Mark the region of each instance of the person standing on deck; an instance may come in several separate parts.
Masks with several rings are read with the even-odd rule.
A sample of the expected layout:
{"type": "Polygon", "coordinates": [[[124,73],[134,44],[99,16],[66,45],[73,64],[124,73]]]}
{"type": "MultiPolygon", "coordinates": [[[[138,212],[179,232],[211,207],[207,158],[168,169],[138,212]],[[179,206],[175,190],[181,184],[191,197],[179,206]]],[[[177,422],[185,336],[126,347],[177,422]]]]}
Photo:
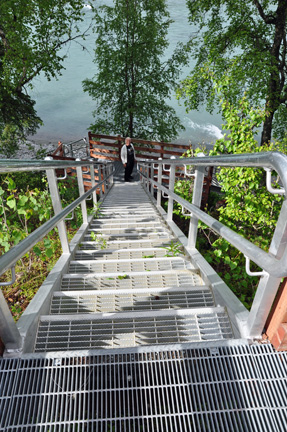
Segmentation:
{"type": "Polygon", "coordinates": [[[126,136],[125,143],[121,150],[121,159],[124,166],[125,170],[124,180],[127,182],[131,180],[133,178],[131,174],[133,170],[135,158],[135,152],[133,144],[131,142],[131,138],[127,137],[126,136]]]}

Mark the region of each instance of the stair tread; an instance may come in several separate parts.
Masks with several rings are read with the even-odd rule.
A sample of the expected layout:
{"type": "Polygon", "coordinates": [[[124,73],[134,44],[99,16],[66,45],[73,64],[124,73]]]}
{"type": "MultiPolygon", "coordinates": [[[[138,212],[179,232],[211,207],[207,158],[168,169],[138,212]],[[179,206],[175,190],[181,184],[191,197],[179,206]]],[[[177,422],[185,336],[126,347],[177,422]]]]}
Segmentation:
{"type": "Polygon", "coordinates": [[[214,306],[212,307],[196,308],[182,309],[157,311],[119,312],[97,313],[91,313],[88,318],[85,314],[80,314],[71,316],[70,314],[52,315],[42,315],[39,321],[48,321],[52,322],[59,321],[72,321],[93,320],[97,321],[102,320],[111,320],[136,319],[147,319],[151,320],[155,317],[191,316],[204,316],[216,314],[226,314],[225,308],[221,306],[214,306]]]}
{"type": "Polygon", "coordinates": [[[195,286],[184,287],[176,286],[172,286],[168,288],[161,288],[157,287],[147,288],[139,288],[131,290],[132,289],[122,289],[116,290],[112,289],[108,290],[84,290],[62,291],[55,291],[53,294],[54,297],[67,296],[65,297],[82,296],[105,295],[113,295],[128,294],[132,295],[138,293],[146,293],[150,294],[157,293],[170,293],[189,292],[206,291],[210,291],[210,288],[206,285],[193,285],[195,286]]]}
{"type": "Polygon", "coordinates": [[[50,314],[90,313],[128,311],[149,310],[178,309],[187,308],[209,307],[214,306],[214,301],[213,296],[210,290],[207,286],[185,288],[159,289],[138,289],[132,290],[128,289],[114,290],[72,291],[67,292],[63,291],[54,292],[51,304],[50,314]]]}
{"type": "Polygon", "coordinates": [[[111,348],[120,348],[149,345],[214,341],[229,339],[233,336],[229,319],[224,308],[214,307],[212,308],[135,312],[103,313],[84,315],[86,314],[72,315],[56,315],[42,316],[38,329],[37,342],[35,348],[36,352],[61,350],[111,348]]]}
{"type": "Polygon", "coordinates": [[[98,250],[90,249],[81,249],[76,252],[75,256],[75,260],[81,260],[98,259],[100,258],[104,260],[116,260],[126,258],[132,259],[141,258],[145,258],[162,257],[169,256],[166,248],[162,247],[152,248],[119,249],[102,249],[98,250]]]}
{"type": "Polygon", "coordinates": [[[139,259],[106,260],[93,260],[71,261],[69,268],[69,273],[88,273],[92,272],[109,273],[113,273],[117,272],[121,273],[125,272],[128,274],[133,272],[156,271],[182,270],[185,269],[196,270],[192,263],[181,258],[173,257],[169,258],[165,257],[160,258],[151,258],[147,259],[143,258],[139,259]]]}
{"type": "Polygon", "coordinates": [[[51,304],[50,315],[41,315],[36,338],[35,352],[40,352],[91,349],[136,347],[143,345],[151,345],[215,341],[233,338],[232,328],[226,308],[215,305],[212,289],[203,280],[197,268],[184,254],[169,257],[175,252],[175,245],[178,241],[147,196],[141,185],[133,183],[132,185],[116,184],[100,207],[98,217],[94,218],[77,249],[67,273],[63,275],[61,285],[53,294],[51,304]],[[91,233],[95,233],[98,239],[92,240],[91,233]]]}

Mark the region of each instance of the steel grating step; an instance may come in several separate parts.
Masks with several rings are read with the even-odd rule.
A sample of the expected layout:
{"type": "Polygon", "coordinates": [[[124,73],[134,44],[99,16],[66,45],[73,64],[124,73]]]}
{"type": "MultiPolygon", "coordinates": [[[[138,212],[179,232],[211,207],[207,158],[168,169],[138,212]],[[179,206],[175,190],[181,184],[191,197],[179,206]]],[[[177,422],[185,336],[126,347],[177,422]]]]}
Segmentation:
{"type": "Polygon", "coordinates": [[[148,345],[182,343],[206,341],[216,341],[233,338],[230,321],[225,309],[220,307],[212,308],[154,311],[110,313],[103,313],[84,315],[86,314],[72,315],[49,315],[41,317],[36,338],[35,352],[45,352],[61,350],[75,350],[109,348],[121,348],[148,345]]]}
{"type": "Polygon", "coordinates": [[[151,210],[145,211],[144,209],[137,211],[122,212],[118,211],[118,212],[110,210],[106,210],[102,209],[104,210],[100,210],[99,216],[93,220],[123,220],[127,221],[132,220],[137,220],[156,219],[160,216],[159,215],[155,210],[151,210]]]}
{"type": "Polygon", "coordinates": [[[136,274],[127,275],[123,278],[116,274],[113,276],[102,275],[102,277],[98,275],[77,275],[67,274],[62,277],[61,291],[82,290],[94,290],[117,289],[128,289],[132,290],[137,289],[160,289],[162,288],[166,290],[175,288],[188,289],[195,286],[203,286],[204,284],[202,279],[198,273],[184,270],[186,271],[157,272],[145,272],[135,275],[136,274]]]}
{"type": "Polygon", "coordinates": [[[158,216],[158,213],[155,208],[150,206],[146,205],[142,207],[136,205],[132,207],[131,206],[127,207],[127,206],[121,208],[121,207],[117,206],[113,207],[114,206],[101,206],[99,212],[100,214],[109,215],[121,215],[134,216],[138,217],[139,216],[143,216],[145,217],[150,216],[150,217],[154,215],[158,216]]]}
{"type": "Polygon", "coordinates": [[[117,206],[101,206],[99,212],[103,214],[107,213],[110,214],[134,215],[141,215],[145,216],[152,215],[158,215],[158,214],[154,207],[150,206],[147,204],[143,205],[138,205],[121,207],[117,206]]]}
{"type": "Polygon", "coordinates": [[[110,234],[119,235],[124,234],[124,235],[132,233],[139,234],[156,234],[160,235],[161,233],[165,233],[167,232],[167,228],[166,228],[160,224],[157,225],[155,224],[152,225],[147,227],[136,224],[135,223],[133,227],[132,225],[117,227],[96,227],[92,229],[89,229],[88,232],[89,233],[93,232],[98,235],[102,234],[105,235],[110,234]]]}
{"type": "Polygon", "coordinates": [[[280,432],[286,430],[287,416],[286,384],[287,362],[287,353],[275,353],[270,345],[260,345],[256,346],[241,345],[210,348],[164,349],[158,352],[150,351],[112,354],[86,355],[82,357],[23,359],[0,359],[0,387],[2,391],[0,395],[0,431],[27,432],[70,431],[85,432],[89,431],[106,432],[144,431],[149,432],[165,431],[174,432],[225,432],[229,431],[246,432],[280,432]]]}
{"type": "MultiPolygon", "coordinates": [[[[99,240],[103,239],[107,241],[123,240],[127,239],[134,240],[139,240],[150,239],[154,240],[163,239],[170,240],[170,233],[167,231],[162,231],[155,231],[154,232],[150,231],[151,232],[141,231],[127,232],[123,231],[122,233],[117,233],[111,234],[99,232],[98,234],[99,238],[99,240]]],[[[84,240],[85,241],[90,241],[91,239],[91,234],[87,235],[85,235],[84,240]]]]}
{"type": "Polygon", "coordinates": [[[167,291],[163,289],[143,290],[145,289],[129,290],[80,291],[58,292],[54,292],[51,304],[50,314],[67,314],[71,313],[75,314],[129,311],[176,309],[207,307],[214,307],[214,301],[212,293],[208,287],[203,286],[201,287],[192,287],[188,290],[183,290],[179,288],[174,288],[167,291]]]}
{"type": "Polygon", "coordinates": [[[102,242],[90,241],[84,241],[79,244],[80,249],[84,250],[93,248],[94,250],[115,249],[129,249],[129,248],[133,249],[137,248],[140,249],[158,247],[162,247],[168,251],[171,246],[171,242],[176,243],[177,239],[173,237],[165,239],[132,239],[127,240],[123,239],[119,240],[114,240],[107,242],[105,246],[103,246],[102,242]]]}
{"type": "Polygon", "coordinates": [[[179,257],[161,257],[157,258],[146,258],[113,260],[93,260],[71,261],[69,268],[69,273],[113,273],[120,272],[118,273],[128,272],[126,273],[134,272],[174,270],[194,270],[195,268],[192,263],[179,257]]]}
{"type": "Polygon", "coordinates": [[[91,224],[89,229],[88,232],[96,230],[97,231],[103,229],[103,230],[108,229],[114,229],[112,230],[120,229],[118,230],[125,229],[129,229],[150,228],[154,230],[160,228],[162,230],[163,226],[162,222],[158,221],[154,221],[144,222],[143,220],[134,222],[127,222],[123,220],[120,223],[119,221],[115,222],[111,222],[106,220],[107,221],[96,222],[96,221],[91,224]]]}
{"type": "Polygon", "coordinates": [[[96,218],[94,218],[91,224],[91,226],[99,224],[109,223],[110,224],[116,224],[120,223],[120,224],[124,223],[126,224],[143,222],[143,223],[150,222],[163,222],[157,214],[150,215],[152,216],[147,215],[143,215],[133,216],[126,215],[125,220],[121,217],[111,217],[109,213],[104,217],[100,216],[96,218]]]}
{"type": "Polygon", "coordinates": [[[121,249],[110,249],[96,250],[92,249],[78,250],[75,255],[75,260],[85,260],[98,259],[113,260],[130,259],[147,258],[145,259],[163,257],[167,256],[167,249],[162,247],[163,248],[153,248],[121,249]]]}

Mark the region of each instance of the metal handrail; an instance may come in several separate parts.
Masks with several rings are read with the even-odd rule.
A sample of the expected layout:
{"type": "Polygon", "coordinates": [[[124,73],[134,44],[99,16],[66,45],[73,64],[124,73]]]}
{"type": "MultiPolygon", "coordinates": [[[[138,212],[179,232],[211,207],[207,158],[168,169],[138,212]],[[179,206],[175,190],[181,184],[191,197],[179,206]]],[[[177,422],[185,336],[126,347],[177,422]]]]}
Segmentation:
{"type": "Polygon", "coordinates": [[[210,157],[184,158],[173,160],[148,160],[138,163],[141,177],[146,188],[149,193],[149,183],[152,187],[157,186],[157,205],[161,208],[160,195],[164,191],[168,196],[168,209],[166,219],[167,223],[172,227],[173,201],[177,201],[182,206],[191,212],[188,238],[186,247],[191,255],[196,251],[196,242],[199,219],[244,254],[247,259],[247,268],[249,272],[249,259],[254,262],[264,271],[255,274],[261,277],[247,321],[243,324],[244,328],[242,332],[246,337],[260,337],[279,286],[281,278],[287,276],[287,183],[287,156],[278,152],[263,152],[259,153],[234,155],[223,155],[210,157]],[[277,223],[268,252],[266,252],[200,209],[204,174],[204,169],[208,166],[243,167],[264,168],[267,172],[266,182],[267,188],[272,194],[277,193],[285,196],[277,223]],[[190,165],[195,167],[195,178],[192,199],[192,204],[174,193],[175,165],[190,165]],[[149,177],[149,170],[145,168],[153,163],[157,163],[159,168],[168,163],[173,169],[170,174],[170,181],[169,190],[160,183],[149,177]],[[283,188],[277,189],[271,187],[270,171],[275,170],[279,175],[283,188]]]}
{"type": "MultiPolygon", "coordinates": [[[[52,230],[61,221],[89,196],[109,178],[113,175],[113,172],[103,180],[99,182],[93,187],[70,204],[61,211],[30,234],[15,246],[13,246],[10,250],[0,257],[0,275],[6,272],[12,266],[26,253],[52,230]]],[[[54,160],[52,166],[50,162],[51,161],[39,162],[39,166],[42,170],[48,168],[55,168],[54,160]]],[[[78,162],[72,161],[73,166],[86,166],[88,162],[78,162]]],[[[9,160],[6,168],[9,170],[14,161],[9,160]]],[[[30,168],[23,160],[21,168],[30,168]]],[[[7,171],[2,170],[0,166],[0,172],[11,172],[7,171]]],[[[68,162],[64,163],[68,165],[68,162]]],[[[92,163],[98,165],[98,163],[92,163]]]]}
{"type": "MultiPolygon", "coordinates": [[[[272,275],[278,277],[283,277],[287,276],[287,246],[280,259],[276,258],[258,247],[218,221],[197,207],[180,197],[172,191],[168,189],[151,179],[148,179],[160,189],[167,194],[205,223],[216,232],[243,253],[260,267],[272,275]]],[[[219,156],[192,158],[168,159],[169,164],[201,166],[249,167],[272,168],[278,172],[283,185],[284,190],[287,191],[287,156],[278,152],[262,152],[262,153],[219,156]]],[[[156,163],[164,165],[168,162],[166,161],[156,161],[156,163]]],[[[155,161],[144,161],[144,165],[154,163],[155,161]]],[[[142,172],[141,174],[146,177],[142,172]]]]}
{"type": "Polygon", "coordinates": [[[40,171],[48,169],[57,169],[81,166],[85,167],[92,164],[95,165],[106,164],[113,163],[109,161],[92,161],[91,159],[87,160],[78,161],[56,160],[47,160],[43,161],[37,160],[22,160],[0,159],[0,173],[18,172],[27,171],[40,171]]]}
{"type": "MultiPolygon", "coordinates": [[[[171,197],[187,210],[188,210],[195,216],[224,238],[264,270],[276,277],[283,277],[287,276],[287,247],[281,259],[276,259],[260,248],[244,238],[243,237],[197,207],[176,194],[156,181],[149,178],[149,180],[167,195],[171,197]]],[[[144,173],[140,173],[143,177],[148,178],[144,173]]]]}
{"type": "Polygon", "coordinates": [[[165,165],[163,164],[173,165],[171,164],[180,165],[205,166],[237,167],[246,167],[269,168],[275,169],[279,175],[283,185],[283,187],[287,192],[287,156],[279,152],[275,151],[273,152],[266,152],[252,153],[228,155],[212,156],[188,158],[182,158],[159,160],[155,159],[155,160],[147,159],[139,161],[142,163],[149,164],[155,163],[165,165]]]}

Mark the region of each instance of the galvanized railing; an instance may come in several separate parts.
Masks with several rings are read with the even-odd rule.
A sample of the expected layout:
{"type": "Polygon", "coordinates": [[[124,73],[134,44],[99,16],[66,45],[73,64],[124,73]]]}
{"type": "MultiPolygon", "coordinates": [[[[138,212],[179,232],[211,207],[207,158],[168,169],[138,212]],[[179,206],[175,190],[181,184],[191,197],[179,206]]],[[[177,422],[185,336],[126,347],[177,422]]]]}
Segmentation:
{"type": "MultiPolygon", "coordinates": [[[[17,261],[23,257],[29,250],[49,233],[53,228],[57,227],[62,248],[63,255],[69,255],[71,253],[66,230],[65,217],[71,213],[77,206],[81,205],[83,221],[83,225],[88,224],[88,215],[87,211],[86,200],[92,195],[93,203],[95,207],[97,203],[96,189],[100,187],[100,199],[109,190],[113,182],[113,163],[104,161],[99,162],[78,160],[74,161],[55,161],[48,156],[44,161],[34,160],[0,160],[0,173],[5,173],[29,171],[46,171],[55,216],[34,231],[27,237],[0,257],[0,276],[11,268],[12,276],[15,272],[14,268],[17,261]],[[58,185],[59,178],[56,177],[56,169],[66,169],[72,167],[76,168],[79,193],[79,197],[69,205],[63,209],[59,192],[58,185]],[[85,193],[84,188],[83,174],[88,172],[91,174],[91,180],[92,188],[85,193]],[[95,171],[95,165],[100,173],[99,180],[103,174],[103,180],[96,182],[94,173],[95,171]]],[[[12,351],[21,351],[22,343],[22,339],[18,329],[14,321],[2,292],[0,289],[0,337],[5,345],[7,352],[12,351]]],[[[13,277],[11,283],[13,283],[15,278],[13,277]]]]}
{"type": "Polygon", "coordinates": [[[203,181],[205,168],[210,166],[219,167],[246,167],[263,168],[267,171],[266,180],[266,185],[269,192],[275,194],[287,195],[287,157],[279,152],[263,152],[261,153],[220,156],[144,161],[137,163],[141,178],[148,192],[153,196],[156,188],[157,192],[157,206],[161,208],[161,195],[168,197],[168,207],[166,219],[168,223],[172,223],[173,217],[173,205],[175,201],[190,213],[190,221],[188,239],[186,245],[187,250],[192,254],[196,247],[196,243],[198,227],[198,220],[202,221],[245,255],[247,273],[260,276],[260,280],[252,306],[244,330],[245,336],[251,338],[260,337],[280,283],[282,277],[287,277],[287,199],[283,201],[281,210],[268,252],[266,252],[200,209],[203,181]],[[174,191],[176,167],[191,166],[195,167],[193,196],[191,203],[178,196],[174,191]],[[280,177],[283,186],[280,190],[272,188],[271,181],[271,170],[276,171],[280,177]],[[164,165],[170,165],[170,175],[169,190],[162,183],[162,171],[164,165]],[[252,273],[249,268],[250,259],[262,269],[262,272],[252,273]],[[157,170],[157,181],[155,180],[154,171],[155,166],[157,170]]]}

